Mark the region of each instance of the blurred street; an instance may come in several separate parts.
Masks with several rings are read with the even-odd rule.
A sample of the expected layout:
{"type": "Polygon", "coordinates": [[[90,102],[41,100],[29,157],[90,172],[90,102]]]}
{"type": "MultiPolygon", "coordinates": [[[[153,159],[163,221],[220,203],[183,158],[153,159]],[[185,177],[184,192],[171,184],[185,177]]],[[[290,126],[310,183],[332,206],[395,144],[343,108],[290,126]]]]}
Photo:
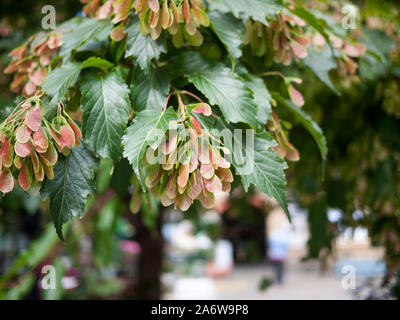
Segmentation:
{"type": "MultiPolygon", "coordinates": [[[[200,281],[207,282],[208,289],[203,292],[191,293],[190,294],[199,298],[204,294],[204,299],[212,298],[213,299],[243,300],[250,299],[264,300],[287,299],[291,300],[304,299],[308,300],[319,299],[325,300],[332,299],[343,299],[347,300],[352,299],[352,295],[351,290],[346,290],[341,287],[341,276],[331,272],[320,275],[318,263],[314,261],[306,262],[299,262],[298,259],[293,257],[288,263],[286,267],[284,280],[281,285],[272,283],[266,290],[260,290],[260,284],[263,279],[268,279],[272,282],[274,278],[273,270],[270,265],[266,264],[248,265],[240,265],[236,266],[231,274],[225,277],[216,279],[204,278],[197,279],[197,287],[203,287],[198,285],[200,281]]],[[[165,299],[180,299],[185,298],[171,292],[164,296],[165,299]]],[[[182,281],[191,281],[188,279],[182,281]]]]}
{"type": "MultiPolygon", "coordinates": [[[[210,274],[207,270],[206,264],[199,262],[189,273],[173,272],[166,275],[163,282],[167,289],[163,299],[216,299],[239,300],[253,299],[264,300],[277,300],[281,299],[292,300],[338,300],[367,299],[372,295],[376,298],[380,298],[385,294],[380,288],[380,280],[385,268],[382,258],[384,253],[382,247],[372,247],[366,230],[358,229],[354,232],[345,232],[338,239],[335,245],[335,254],[326,260],[324,269],[318,259],[302,260],[306,255],[306,244],[308,231],[304,214],[293,215],[292,236],[292,242],[285,264],[282,284],[276,283],[274,269],[272,265],[266,262],[250,263],[234,263],[231,269],[227,269],[226,273],[215,275],[210,274]]],[[[200,243],[205,243],[203,237],[190,238],[187,233],[187,238],[177,237],[176,243],[189,245],[195,238],[200,243]]],[[[181,225],[180,229],[188,231],[190,226],[185,223],[181,225]]]]}
{"type": "Polygon", "coordinates": [[[328,274],[320,275],[316,264],[311,265],[306,263],[305,265],[293,263],[287,266],[285,278],[283,284],[277,285],[273,284],[264,291],[260,291],[259,287],[261,280],[265,277],[273,279],[273,273],[270,267],[264,265],[236,267],[234,271],[229,277],[216,280],[215,283],[217,291],[217,299],[259,299],[274,300],[285,299],[292,300],[303,299],[308,300],[323,299],[321,300],[351,299],[351,291],[341,288],[341,278],[334,274],[328,274]]]}

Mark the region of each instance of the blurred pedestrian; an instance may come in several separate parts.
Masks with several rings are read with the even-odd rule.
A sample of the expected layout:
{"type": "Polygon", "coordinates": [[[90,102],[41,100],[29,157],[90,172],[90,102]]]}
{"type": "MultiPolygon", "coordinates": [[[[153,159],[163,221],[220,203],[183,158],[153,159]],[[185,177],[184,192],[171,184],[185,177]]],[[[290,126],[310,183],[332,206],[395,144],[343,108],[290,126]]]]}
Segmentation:
{"type": "Polygon", "coordinates": [[[268,229],[268,238],[267,242],[268,252],[268,257],[270,262],[274,269],[276,281],[276,283],[281,284],[283,281],[285,269],[285,261],[287,260],[290,244],[291,234],[290,225],[283,211],[279,208],[271,211],[268,217],[267,225],[268,229]]]}

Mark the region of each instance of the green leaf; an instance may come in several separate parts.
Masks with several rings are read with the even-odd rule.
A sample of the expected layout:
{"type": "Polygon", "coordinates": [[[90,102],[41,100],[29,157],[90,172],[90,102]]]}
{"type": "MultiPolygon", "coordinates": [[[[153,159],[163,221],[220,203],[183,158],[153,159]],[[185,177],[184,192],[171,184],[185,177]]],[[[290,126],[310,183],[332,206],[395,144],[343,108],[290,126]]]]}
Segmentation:
{"type": "Polygon", "coordinates": [[[290,100],[284,99],[281,95],[277,93],[273,93],[273,97],[281,104],[289,110],[311,134],[318,146],[322,158],[325,162],[327,155],[328,151],[326,139],[322,130],[315,121],[313,121],[309,115],[305,113],[302,109],[294,105],[290,100]]]}
{"type": "Polygon", "coordinates": [[[167,52],[166,46],[166,42],[164,37],[162,34],[157,40],[153,40],[149,35],[147,36],[142,35],[139,29],[139,21],[138,17],[134,16],[130,25],[127,29],[127,49],[125,53],[125,57],[134,56],[134,62],[138,64],[142,70],[149,74],[152,59],[158,59],[162,52],[167,52]]]}
{"type": "Polygon", "coordinates": [[[96,192],[99,194],[103,194],[108,188],[110,184],[111,176],[112,173],[114,168],[114,162],[112,159],[108,158],[101,158],[100,161],[98,169],[96,171],[96,192]]]}
{"type": "Polygon", "coordinates": [[[128,120],[131,107],[129,96],[129,89],[123,80],[117,73],[112,72],[105,75],[91,72],[84,75],[80,83],[82,96],[82,109],[83,113],[82,120],[83,135],[85,139],[94,150],[103,158],[109,157],[116,161],[120,158],[122,152],[121,139],[125,131],[128,120]]]}
{"type": "Polygon", "coordinates": [[[257,133],[253,130],[240,131],[236,130],[241,128],[228,126],[223,119],[218,117],[218,129],[223,130],[224,144],[231,151],[231,155],[225,155],[232,164],[235,169],[235,173],[240,176],[244,188],[246,193],[251,184],[257,187],[260,191],[277,200],[287,215],[290,221],[289,211],[287,207],[286,198],[286,178],[284,172],[287,167],[286,162],[277,155],[276,151],[271,148],[278,144],[267,132],[261,132],[257,133]]]}
{"type": "Polygon", "coordinates": [[[43,89],[51,98],[50,103],[52,106],[57,105],[58,101],[65,96],[68,91],[69,87],[73,86],[77,80],[79,76],[81,69],[81,63],[75,62],[68,62],[60,67],[53,70],[45,79],[43,85],[43,89]]]}
{"type": "Polygon", "coordinates": [[[213,29],[219,38],[226,48],[231,58],[233,67],[235,64],[235,59],[242,57],[242,52],[240,48],[245,30],[242,21],[237,19],[229,13],[222,13],[217,11],[213,11],[208,13],[211,23],[213,29]]]}
{"type": "Polygon", "coordinates": [[[63,224],[71,221],[73,217],[82,217],[85,213],[85,205],[87,197],[94,194],[94,168],[98,165],[97,161],[87,147],[83,143],[78,147],[72,148],[70,154],[66,157],[60,155],[58,162],[54,168],[54,180],[47,180],[42,184],[41,191],[42,198],[50,197],[50,213],[59,236],[63,241],[62,228],[63,224]]]}
{"type": "Polygon", "coordinates": [[[251,90],[253,94],[253,98],[255,102],[258,107],[257,118],[261,124],[265,125],[270,118],[271,120],[271,106],[270,102],[272,99],[271,95],[266,86],[262,78],[261,78],[247,73],[245,82],[246,86],[251,90]]]}
{"type": "Polygon", "coordinates": [[[267,195],[276,199],[290,219],[290,217],[286,201],[286,178],[284,172],[285,169],[287,169],[287,165],[285,161],[279,157],[275,151],[271,147],[277,144],[271,136],[265,132],[256,134],[254,142],[254,169],[252,173],[248,175],[242,176],[242,180],[246,181],[256,186],[259,190],[267,195]]]}
{"type": "Polygon", "coordinates": [[[238,123],[240,122],[247,123],[254,127],[258,126],[258,122],[256,118],[257,114],[257,106],[253,100],[250,92],[236,74],[222,64],[211,61],[203,57],[199,53],[193,52],[186,52],[179,56],[176,62],[175,70],[182,73],[188,78],[190,82],[209,99],[210,104],[219,106],[226,120],[233,123],[238,123]]]}
{"type": "Polygon", "coordinates": [[[139,69],[135,70],[134,78],[130,86],[132,99],[133,99],[135,111],[140,111],[146,109],[162,110],[170,89],[170,79],[169,72],[164,68],[157,68],[150,76],[145,74],[142,70],[139,69]]]}
{"type": "Polygon", "coordinates": [[[395,45],[392,39],[384,32],[379,30],[363,28],[363,36],[360,40],[366,45],[368,52],[372,54],[378,58],[383,64],[388,64],[390,50],[391,51],[395,45]]]}
{"type": "Polygon", "coordinates": [[[106,60],[99,57],[91,57],[89,58],[83,62],[81,68],[83,69],[93,67],[106,71],[112,67],[114,66],[114,64],[106,60]]]}
{"type": "Polygon", "coordinates": [[[117,193],[119,197],[123,198],[129,192],[129,188],[132,184],[132,181],[131,181],[133,173],[132,167],[126,158],[122,158],[118,163],[116,163],[114,168],[112,172],[112,176],[110,180],[110,187],[117,193]]]}
{"type": "Polygon", "coordinates": [[[113,25],[110,20],[104,19],[105,20],[89,19],[82,19],[84,20],[80,23],[71,27],[71,32],[65,34],[62,39],[63,43],[59,55],[63,57],[63,62],[69,59],[72,53],[80,47],[85,43],[92,40],[105,40],[108,35],[112,29],[113,25]]]}
{"type": "Polygon", "coordinates": [[[322,51],[316,51],[313,46],[310,46],[307,57],[303,60],[304,64],[310,68],[319,79],[323,82],[334,92],[338,95],[340,95],[340,93],[331,81],[329,74],[329,71],[337,68],[337,64],[333,56],[331,49],[326,45],[322,51]]]}
{"type": "Polygon", "coordinates": [[[124,148],[124,157],[128,159],[133,168],[136,175],[141,183],[143,190],[145,190],[145,185],[141,173],[141,169],[144,155],[147,147],[150,146],[155,149],[159,144],[163,138],[162,134],[166,132],[169,127],[170,122],[178,120],[178,118],[175,112],[172,108],[168,108],[165,112],[149,109],[144,110],[138,113],[129,127],[128,127],[127,132],[122,141],[124,148]]]}
{"type": "Polygon", "coordinates": [[[277,10],[283,8],[281,5],[275,4],[273,0],[254,0],[250,1],[236,0],[212,0],[210,3],[210,9],[219,11],[223,13],[231,12],[235,17],[239,18],[243,14],[248,16],[267,25],[266,15],[275,15],[277,10]]]}

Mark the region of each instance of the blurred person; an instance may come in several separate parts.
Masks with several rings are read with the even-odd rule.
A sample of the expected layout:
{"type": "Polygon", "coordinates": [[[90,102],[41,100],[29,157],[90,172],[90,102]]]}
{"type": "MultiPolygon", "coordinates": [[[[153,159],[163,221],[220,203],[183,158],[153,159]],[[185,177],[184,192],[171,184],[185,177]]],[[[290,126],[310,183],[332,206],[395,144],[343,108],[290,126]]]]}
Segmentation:
{"type": "Polygon", "coordinates": [[[277,284],[282,284],[284,276],[285,268],[285,262],[287,259],[290,246],[291,234],[290,225],[287,218],[285,214],[281,208],[278,208],[271,211],[268,216],[267,225],[267,236],[268,258],[274,269],[276,281],[277,284]]]}

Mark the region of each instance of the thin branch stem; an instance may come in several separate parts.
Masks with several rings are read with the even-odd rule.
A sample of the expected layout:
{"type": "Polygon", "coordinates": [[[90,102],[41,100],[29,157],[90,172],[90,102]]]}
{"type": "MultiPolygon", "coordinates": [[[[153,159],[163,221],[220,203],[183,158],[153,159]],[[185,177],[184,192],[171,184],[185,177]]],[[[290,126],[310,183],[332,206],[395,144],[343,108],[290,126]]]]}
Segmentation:
{"type": "Polygon", "coordinates": [[[185,94],[190,96],[196,99],[197,101],[202,102],[204,101],[196,95],[192,93],[185,90],[181,90],[183,91],[179,91],[183,94],[185,94]]]}
{"type": "Polygon", "coordinates": [[[277,71],[269,71],[271,72],[266,72],[259,74],[256,75],[262,77],[267,76],[278,76],[284,79],[285,79],[285,76],[281,73],[277,71]]]}
{"type": "Polygon", "coordinates": [[[168,105],[169,100],[170,98],[173,94],[173,92],[169,93],[169,94],[164,105],[163,112],[165,112],[168,105]]]}
{"type": "Polygon", "coordinates": [[[177,95],[179,106],[180,111],[181,119],[185,120],[186,119],[185,112],[185,104],[183,103],[181,95],[179,91],[176,92],[177,95]]]}

